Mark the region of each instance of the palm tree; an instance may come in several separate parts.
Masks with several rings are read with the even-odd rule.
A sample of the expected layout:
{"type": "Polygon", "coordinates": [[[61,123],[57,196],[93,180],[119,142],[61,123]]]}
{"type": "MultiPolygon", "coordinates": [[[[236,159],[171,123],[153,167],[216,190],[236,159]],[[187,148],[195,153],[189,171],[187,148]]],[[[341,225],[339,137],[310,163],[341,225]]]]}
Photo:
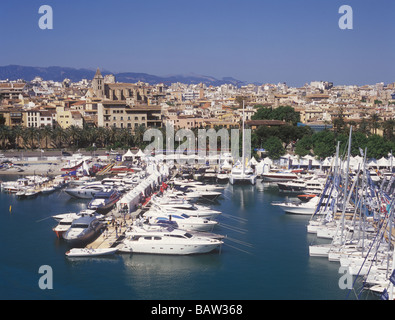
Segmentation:
{"type": "Polygon", "coordinates": [[[63,144],[64,140],[65,142],[67,138],[67,135],[66,130],[59,126],[56,126],[53,130],[53,134],[52,139],[54,144],[56,148],[62,148],[63,144]]]}
{"type": "Polygon", "coordinates": [[[381,119],[379,115],[375,113],[374,113],[370,116],[369,121],[370,119],[370,127],[371,131],[373,129],[374,134],[377,134],[377,129],[381,127],[380,126],[381,119]]]}
{"type": "Polygon", "coordinates": [[[93,128],[95,129],[95,133],[96,139],[98,146],[106,148],[107,134],[107,129],[104,127],[99,127],[97,128],[93,128]]]}
{"type": "Polygon", "coordinates": [[[383,132],[383,136],[387,139],[391,141],[393,141],[395,136],[394,134],[395,124],[395,119],[388,119],[382,123],[383,132]]]}
{"type": "Polygon", "coordinates": [[[17,150],[19,148],[20,138],[22,137],[23,131],[23,127],[19,125],[12,127],[12,134],[15,139],[14,142],[14,146],[17,150]]]}
{"type": "Polygon", "coordinates": [[[53,132],[53,128],[52,130],[51,126],[45,126],[45,127],[41,129],[41,133],[43,138],[45,138],[45,148],[48,149],[48,139],[52,140],[51,139],[53,132]]]}
{"type": "Polygon", "coordinates": [[[143,137],[144,133],[146,129],[145,127],[141,125],[134,129],[134,135],[133,139],[134,145],[140,148],[143,148],[143,142],[144,144],[143,137]]]}
{"type": "Polygon", "coordinates": [[[9,127],[8,126],[4,126],[0,125],[0,138],[2,141],[2,149],[5,149],[6,143],[7,140],[9,142],[11,132],[9,127]]]}
{"type": "Polygon", "coordinates": [[[69,142],[69,146],[74,145],[78,149],[79,144],[79,140],[80,140],[83,133],[83,130],[77,126],[73,125],[66,129],[67,133],[67,134],[70,138],[69,142]]]}
{"type": "Polygon", "coordinates": [[[24,147],[30,147],[31,149],[35,149],[36,146],[35,141],[36,140],[37,140],[39,129],[38,129],[35,127],[27,127],[29,128],[24,128],[22,136],[24,141],[24,147]]]}

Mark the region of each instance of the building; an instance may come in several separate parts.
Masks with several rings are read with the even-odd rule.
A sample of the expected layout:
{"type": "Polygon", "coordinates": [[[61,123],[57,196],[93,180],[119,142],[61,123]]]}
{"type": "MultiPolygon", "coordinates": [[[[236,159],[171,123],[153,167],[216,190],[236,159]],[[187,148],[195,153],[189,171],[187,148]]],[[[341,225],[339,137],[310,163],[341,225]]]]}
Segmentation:
{"type": "Polygon", "coordinates": [[[140,126],[148,128],[153,127],[161,127],[162,123],[161,106],[149,106],[145,105],[131,106],[127,105],[125,101],[103,101],[98,104],[98,110],[97,114],[99,127],[105,127],[128,128],[132,130],[140,126]]]}
{"type": "Polygon", "coordinates": [[[2,114],[5,121],[4,125],[7,126],[11,127],[18,126],[23,126],[24,124],[24,111],[21,107],[7,106],[1,106],[0,109],[0,114],[2,114]]]}
{"type": "Polygon", "coordinates": [[[148,103],[149,98],[150,88],[141,83],[140,84],[122,83],[106,83],[101,73],[99,67],[92,81],[92,88],[94,93],[98,98],[102,98],[103,100],[120,101],[126,101],[127,104],[130,105],[141,103],[148,103]]]}
{"type": "Polygon", "coordinates": [[[0,83],[0,94],[3,99],[18,99],[19,95],[23,93],[26,84],[18,82],[18,83],[11,82],[11,83],[5,82],[7,83],[0,83]]]}
{"type": "Polygon", "coordinates": [[[59,106],[57,107],[56,108],[56,120],[59,126],[65,129],[69,128],[71,126],[76,126],[82,128],[84,123],[83,118],[80,112],[75,110],[73,110],[69,107],[59,106]]]}

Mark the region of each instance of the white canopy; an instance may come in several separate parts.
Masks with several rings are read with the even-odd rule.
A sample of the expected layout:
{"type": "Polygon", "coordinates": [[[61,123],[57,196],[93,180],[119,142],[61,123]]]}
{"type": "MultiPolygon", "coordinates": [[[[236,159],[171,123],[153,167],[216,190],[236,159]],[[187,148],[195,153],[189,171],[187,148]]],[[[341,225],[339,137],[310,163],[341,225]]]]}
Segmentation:
{"type": "Polygon", "coordinates": [[[140,148],[139,151],[133,156],[138,157],[144,157],[145,155],[140,148]]]}
{"type": "Polygon", "coordinates": [[[125,161],[127,157],[128,158],[134,157],[134,155],[130,150],[130,148],[122,157],[122,161],[125,161]]]}
{"type": "Polygon", "coordinates": [[[377,165],[380,167],[386,167],[390,166],[390,161],[387,159],[383,157],[377,161],[377,165]]]}

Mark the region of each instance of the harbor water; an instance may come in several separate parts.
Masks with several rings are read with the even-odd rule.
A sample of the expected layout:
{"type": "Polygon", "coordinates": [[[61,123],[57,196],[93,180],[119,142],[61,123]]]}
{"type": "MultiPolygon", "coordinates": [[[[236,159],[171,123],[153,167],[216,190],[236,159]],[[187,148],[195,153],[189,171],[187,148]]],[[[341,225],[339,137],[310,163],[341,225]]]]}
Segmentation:
{"type": "MultiPolygon", "coordinates": [[[[0,249],[0,299],[116,299],[139,300],[265,300],[277,299],[308,300],[346,299],[349,292],[339,288],[339,263],[330,262],[325,258],[309,257],[309,245],[317,241],[316,236],[308,234],[306,227],[310,217],[287,214],[269,203],[285,199],[284,195],[280,194],[276,186],[265,184],[259,179],[256,185],[227,185],[221,198],[210,205],[223,213],[218,219],[219,225],[212,231],[227,236],[221,248],[208,254],[185,256],[151,255],[147,254],[117,254],[111,257],[83,258],[68,258],[64,253],[69,249],[65,243],[58,239],[52,229],[57,223],[50,217],[55,214],[79,211],[86,208],[87,201],[72,199],[63,191],[30,199],[19,200],[15,195],[0,192],[0,231],[2,242],[0,249]],[[50,266],[53,278],[52,289],[40,289],[39,282],[44,273],[39,271],[41,266],[50,266]]],[[[356,296],[350,295],[349,300],[356,296]]]]}

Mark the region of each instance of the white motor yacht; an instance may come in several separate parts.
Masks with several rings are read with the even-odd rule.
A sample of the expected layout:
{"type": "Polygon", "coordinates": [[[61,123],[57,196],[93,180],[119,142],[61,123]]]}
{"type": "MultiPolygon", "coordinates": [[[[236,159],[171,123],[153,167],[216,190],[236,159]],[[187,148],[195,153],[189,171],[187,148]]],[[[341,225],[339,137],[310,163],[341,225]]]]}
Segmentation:
{"type": "Polygon", "coordinates": [[[163,200],[158,202],[156,198],[152,200],[152,203],[158,205],[168,213],[178,213],[176,214],[184,213],[190,216],[195,217],[199,217],[209,219],[213,219],[219,216],[221,213],[220,211],[211,209],[210,207],[202,205],[188,203],[187,201],[180,200],[179,202],[173,201],[169,201],[163,200]]]}
{"type": "Polygon", "coordinates": [[[52,230],[54,231],[58,238],[62,238],[64,233],[68,231],[72,224],[72,222],[76,219],[73,217],[67,217],[60,220],[57,226],[55,226],[52,230]]]}
{"type": "Polygon", "coordinates": [[[277,206],[278,206],[286,212],[289,213],[305,215],[312,215],[315,211],[319,202],[320,198],[318,197],[314,197],[307,202],[273,202],[270,204],[277,206]]]}
{"type": "Polygon", "coordinates": [[[133,226],[131,231],[126,232],[125,237],[120,246],[118,247],[120,252],[131,253],[167,254],[168,255],[180,255],[201,254],[210,252],[219,247],[223,242],[220,240],[209,237],[200,236],[196,236],[184,230],[169,228],[158,227],[150,228],[139,226],[133,226]]]}
{"type": "Polygon", "coordinates": [[[105,216],[97,213],[95,210],[88,209],[84,209],[77,213],[66,213],[54,215],[51,217],[53,218],[57,221],[59,222],[63,219],[69,218],[76,219],[86,216],[94,216],[100,220],[101,219],[105,216]]]}
{"type": "Polygon", "coordinates": [[[171,221],[176,223],[177,227],[180,229],[194,231],[212,231],[213,229],[218,223],[217,221],[205,219],[206,218],[193,217],[181,212],[179,213],[170,213],[165,210],[160,210],[152,209],[144,213],[144,217],[148,219],[150,224],[158,224],[158,223],[171,221]]]}
{"type": "Polygon", "coordinates": [[[277,182],[293,180],[297,179],[300,177],[295,173],[291,171],[293,170],[287,170],[283,171],[271,171],[262,174],[264,181],[271,182],[277,182]]]}
{"type": "Polygon", "coordinates": [[[100,183],[90,183],[83,185],[65,189],[65,192],[71,196],[75,198],[84,199],[90,199],[94,198],[95,195],[100,192],[105,192],[105,191],[110,189],[111,187],[104,185],[100,183]]]}

